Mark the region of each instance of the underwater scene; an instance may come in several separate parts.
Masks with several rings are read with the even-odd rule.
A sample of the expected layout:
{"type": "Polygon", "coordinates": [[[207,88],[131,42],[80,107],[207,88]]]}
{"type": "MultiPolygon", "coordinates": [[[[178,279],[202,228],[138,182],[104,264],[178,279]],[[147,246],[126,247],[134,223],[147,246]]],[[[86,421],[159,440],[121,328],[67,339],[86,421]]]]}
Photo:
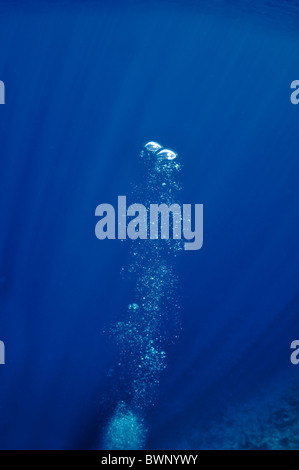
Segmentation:
{"type": "Polygon", "coordinates": [[[0,191],[1,222],[0,239],[0,449],[9,450],[299,450],[299,105],[299,0],[148,0],[64,0],[1,0],[0,5],[0,191]]]}

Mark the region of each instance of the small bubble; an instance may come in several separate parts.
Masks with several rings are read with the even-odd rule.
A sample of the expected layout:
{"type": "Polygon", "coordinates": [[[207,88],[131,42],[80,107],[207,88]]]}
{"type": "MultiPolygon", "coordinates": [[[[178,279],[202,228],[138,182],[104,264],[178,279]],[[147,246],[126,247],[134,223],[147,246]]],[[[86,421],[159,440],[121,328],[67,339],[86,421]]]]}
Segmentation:
{"type": "Polygon", "coordinates": [[[133,304],[129,304],[128,309],[129,311],[133,312],[137,312],[139,309],[139,307],[137,303],[131,303],[133,304]]]}

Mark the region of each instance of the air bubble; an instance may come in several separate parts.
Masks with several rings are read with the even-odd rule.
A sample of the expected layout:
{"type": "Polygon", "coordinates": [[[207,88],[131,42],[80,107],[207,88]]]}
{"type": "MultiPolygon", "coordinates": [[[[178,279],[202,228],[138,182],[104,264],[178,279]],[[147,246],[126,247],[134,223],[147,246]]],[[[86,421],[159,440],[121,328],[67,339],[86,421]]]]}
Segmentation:
{"type": "Polygon", "coordinates": [[[151,141],[144,145],[144,149],[149,152],[151,153],[155,153],[162,149],[163,148],[159,143],[152,141],[151,141]]]}
{"type": "Polygon", "coordinates": [[[131,303],[133,304],[129,304],[128,309],[130,312],[134,312],[134,313],[138,312],[139,308],[139,305],[136,303],[131,303]]]}
{"type": "Polygon", "coordinates": [[[169,161],[173,160],[177,158],[178,154],[174,152],[171,150],[167,149],[163,149],[156,153],[157,158],[161,159],[162,160],[169,160],[169,161]]]}

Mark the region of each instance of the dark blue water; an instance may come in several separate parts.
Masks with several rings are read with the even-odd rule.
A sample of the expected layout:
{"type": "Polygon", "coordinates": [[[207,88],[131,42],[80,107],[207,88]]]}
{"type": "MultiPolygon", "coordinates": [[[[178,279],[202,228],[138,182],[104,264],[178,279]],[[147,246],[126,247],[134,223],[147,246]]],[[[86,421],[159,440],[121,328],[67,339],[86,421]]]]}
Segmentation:
{"type": "Polygon", "coordinates": [[[116,204],[118,195],[127,194],[142,177],[137,163],[143,143],[154,139],[177,151],[183,163],[181,199],[184,203],[204,203],[204,247],[199,251],[179,253],[175,265],[179,286],[181,333],[175,344],[166,346],[167,368],[160,373],[159,390],[153,406],[145,410],[146,449],[249,448],[299,448],[294,422],[299,410],[295,386],[299,369],[290,362],[290,342],[299,337],[298,315],[299,297],[298,284],[299,266],[298,235],[299,108],[290,103],[290,83],[298,78],[299,2],[212,2],[208,8],[201,1],[179,2],[118,2],[94,1],[50,2],[1,2],[0,7],[0,78],[6,85],[6,105],[0,107],[0,190],[1,212],[0,251],[0,338],[6,345],[6,364],[0,367],[0,447],[6,449],[55,449],[100,448],[105,426],[129,385],[114,372],[119,359],[119,349],[108,333],[132,301],[134,282],[119,273],[130,261],[126,243],[96,240],[94,208],[102,202],[116,204]]]}

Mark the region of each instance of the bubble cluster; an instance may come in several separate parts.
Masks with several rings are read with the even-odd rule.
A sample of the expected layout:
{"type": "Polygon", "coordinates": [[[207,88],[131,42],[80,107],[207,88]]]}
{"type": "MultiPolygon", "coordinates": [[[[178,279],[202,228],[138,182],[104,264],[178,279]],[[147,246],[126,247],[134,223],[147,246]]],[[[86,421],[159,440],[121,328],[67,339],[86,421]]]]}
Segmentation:
{"type": "Polygon", "coordinates": [[[128,310],[134,312],[135,312],[135,313],[139,311],[139,307],[138,304],[134,303],[130,304],[129,303],[128,310]]]}
{"type": "Polygon", "coordinates": [[[111,450],[138,450],[143,448],[145,439],[145,429],[142,417],[141,418],[129,408],[125,403],[121,401],[118,404],[115,412],[113,416],[110,420],[107,426],[103,445],[104,449],[111,450]]]}
{"type": "MultiPolygon", "coordinates": [[[[119,404],[106,432],[106,448],[113,449],[133,449],[142,442],[145,436],[143,427],[137,417],[145,415],[148,408],[154,404],[162,372],[166,368],[167,346],[172,343],[179,333],[180,327],[179,316],[178,281],[174,268],[174,260],[176,255],[183,247],[182,240],[149,240],[135,240],[131,242],[130,264],[127,271],[135,278],[135,290],[132,296],[133,302],[128,305],[124,318],[112,328],[112,335],[116,340],[120,351],[119,372],[119,377],[126,386],[126,403],[119,404]]],[[[142,201],[147,210],[152,203],[171,205],[178,202],[178,193],[180,186],[178,179],[178,172],[181,168],[177,154],[154,141],[149,141],[143,148],[141,155],[144,164],[145,174],[141,185],[137,187],[133,196],[142,201]]]]}
{"type": "Polygon", "coordinates": [[[153,203],[165,203],[170,204],[177,199],[177,193],[181,188],[178,179],[178,173],[181,169],[181,164],[177,153],[169,149],[165,148],[157,142],[148,142],[143,148],[141,155],[145,161],[146,171],[147,175],[142,188],[137,188],[138,196],[143,196],[143,199],[153,203]]]}

